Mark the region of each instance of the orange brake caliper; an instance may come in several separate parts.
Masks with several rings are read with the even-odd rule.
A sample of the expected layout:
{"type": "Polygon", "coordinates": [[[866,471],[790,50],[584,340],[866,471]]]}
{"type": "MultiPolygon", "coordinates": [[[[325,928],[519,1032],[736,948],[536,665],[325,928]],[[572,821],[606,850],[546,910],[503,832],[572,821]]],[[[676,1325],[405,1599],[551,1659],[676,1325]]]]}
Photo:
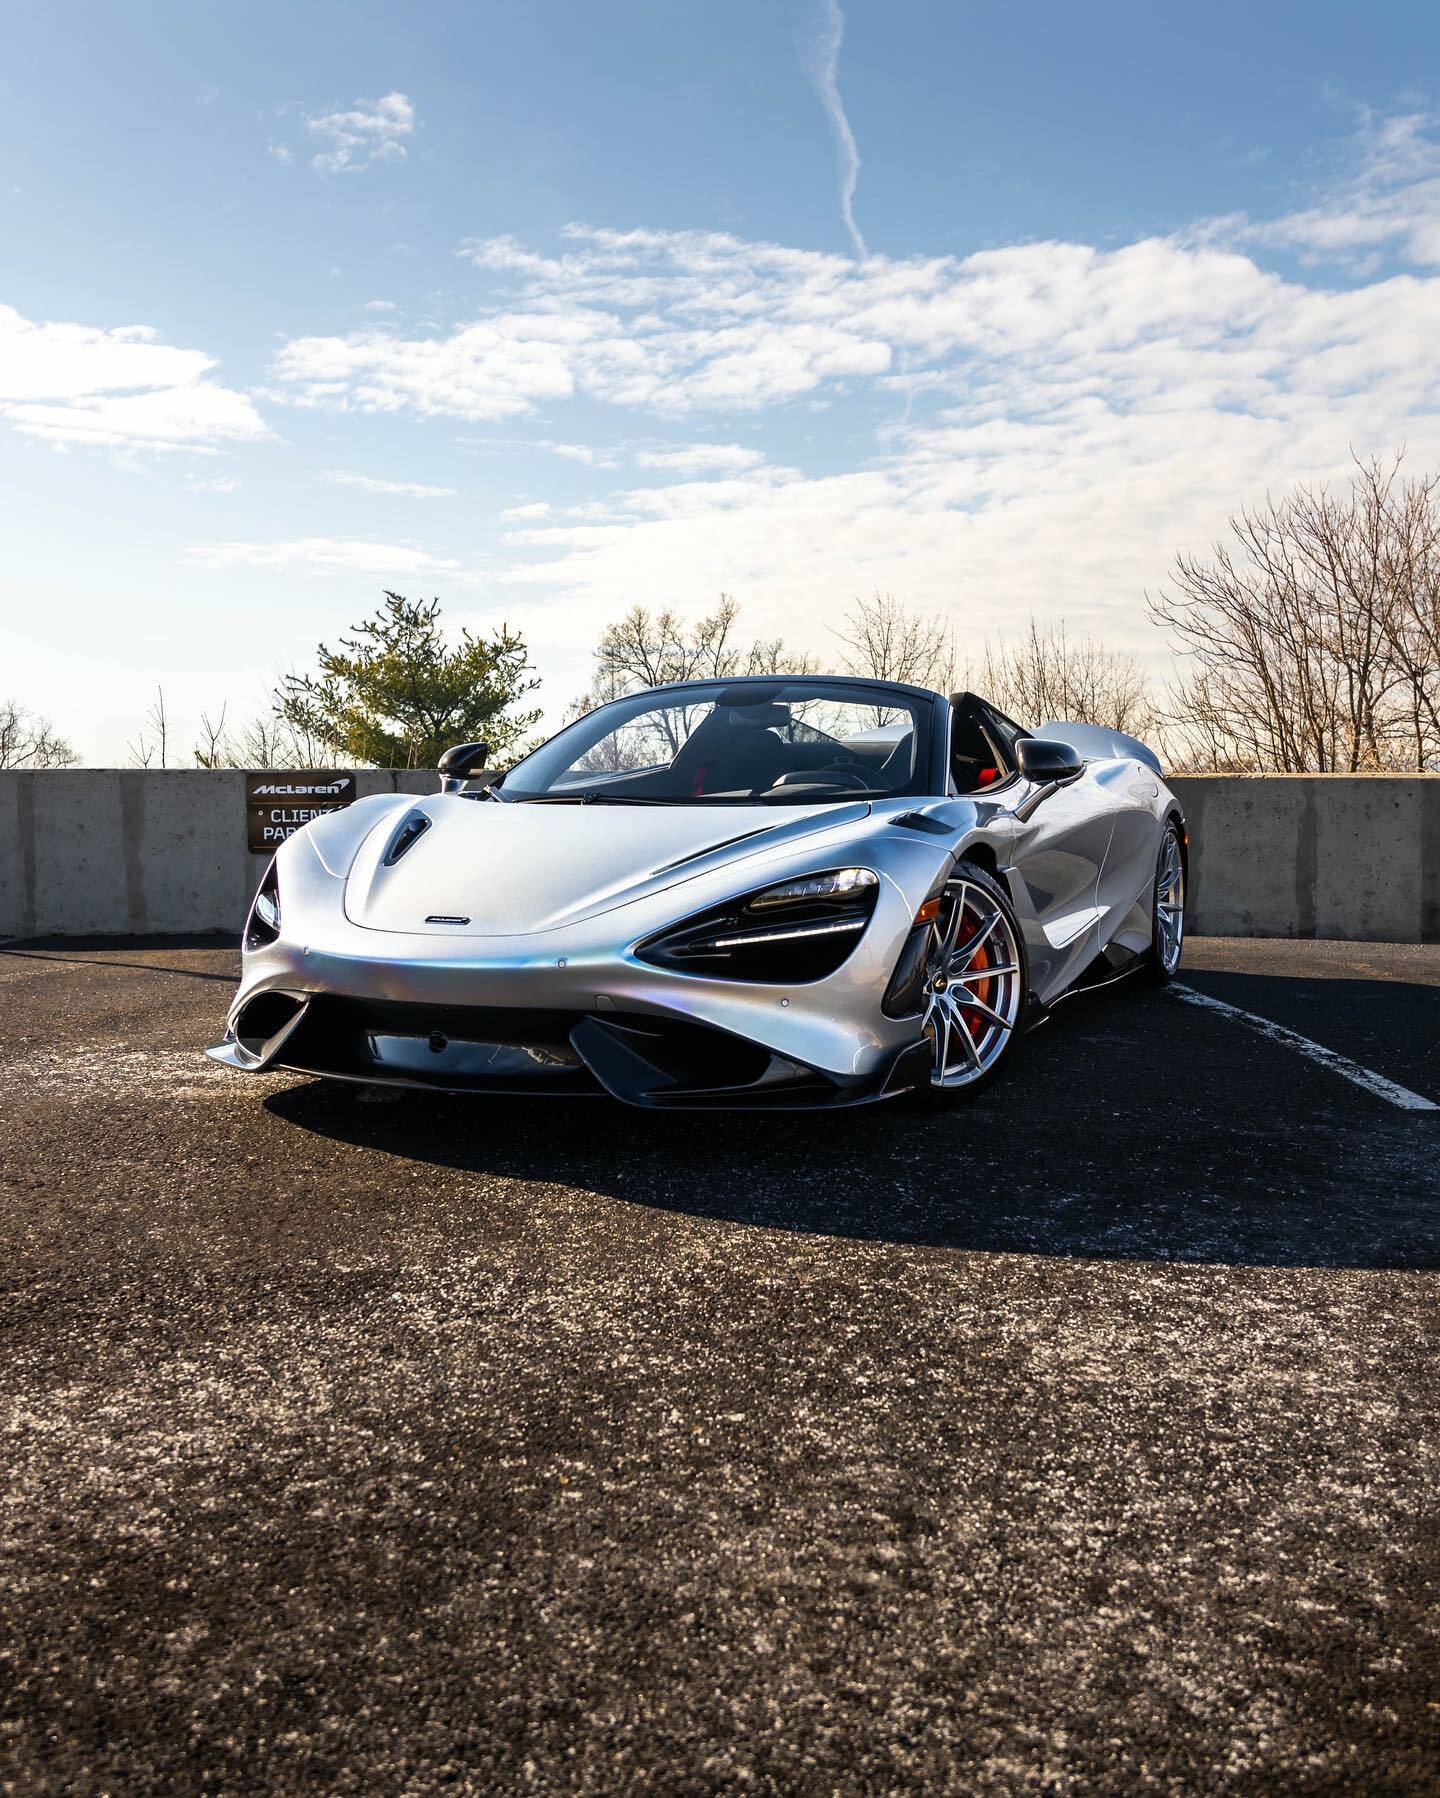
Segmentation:
{"type": "MultiPolygon", "coordinates": [[[[980,1013],[962,1004],[961,1008],[967,1027],[975,1038],[982,1035],[988,1020],[980,1013]]],[[[966,970],[967,976],[990,966],[990,946],[988,940],[976,953],[966,970]]],[[[989,980],[973,985],[967,982],[963,989],[966,994],[971,994],[986,1003],[990,1003],[989,980]]],[[[970,937],[976,933],[972,929],[970,937]]]]}

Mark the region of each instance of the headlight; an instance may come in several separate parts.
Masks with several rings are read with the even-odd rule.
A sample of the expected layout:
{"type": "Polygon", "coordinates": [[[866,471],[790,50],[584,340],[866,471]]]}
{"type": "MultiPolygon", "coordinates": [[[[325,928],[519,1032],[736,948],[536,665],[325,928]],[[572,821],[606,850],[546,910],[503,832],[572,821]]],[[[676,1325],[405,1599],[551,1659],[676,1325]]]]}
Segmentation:
{"type": "Polygon", "coordinates": [[[244,940],[246,949],[255,950],[275,941],[278,937],[281,925],[281,909],[276,866],[273,860],[263,878],[255,897],[247,923],[244,940]]]}
{"type": "Polygon", "coordinates": [[[878,875],[866,868],[846,868],[818,873],[762,889],[697,915],[637,945],[636,957],[653,964],[715,977],[791,984],[818,980],[835,971],[851,954],[872,915],[878,894],[878,875]]]}
{"type": "Polygon", "coordinates": [[[851,867],[789,882],[764,890],[749,901],[749,908],[756,911],[781,906],[789,906],[817,899],[842,899],[878,887],[878,877],[869,869],[851,867]]]}

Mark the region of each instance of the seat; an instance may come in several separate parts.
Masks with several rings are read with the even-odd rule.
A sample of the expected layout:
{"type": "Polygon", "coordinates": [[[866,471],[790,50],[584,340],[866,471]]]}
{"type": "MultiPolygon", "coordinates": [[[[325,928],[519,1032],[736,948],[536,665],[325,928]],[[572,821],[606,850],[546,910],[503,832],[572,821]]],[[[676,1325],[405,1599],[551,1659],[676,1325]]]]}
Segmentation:
{"type": "Polygon", "coordinates": [[[1001,774],[994,749],[980,725],[981,702],[971,693],[951,695],[952,714],[950,751],[951,773],[957,792],[963,794],[973,792],[995,782],[1001,774]]]}
{"type": "Polygon", "coordinates": [[[912,729],[903,734],[880,768],[878,784],[892,788],[902,785],[910,778],[913,753],[914,733],[912,729]]]}
{"type": "Polygon", "coordinates": [[[760,724],[735,718],[735,708],[718,708],[700,725],[675,758],[672,768],[682,775],[694,796],[738,790],[767,791],[790,765],[788,753],[773,731],[760,724]]]}

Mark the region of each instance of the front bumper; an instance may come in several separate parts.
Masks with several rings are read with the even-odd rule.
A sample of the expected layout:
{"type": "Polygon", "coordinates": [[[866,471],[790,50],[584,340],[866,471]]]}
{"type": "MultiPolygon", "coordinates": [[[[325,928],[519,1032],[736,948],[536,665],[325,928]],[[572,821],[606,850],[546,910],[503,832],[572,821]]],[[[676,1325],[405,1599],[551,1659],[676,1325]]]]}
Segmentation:
{"type": "Polygon", "coordinates": [[[837,1076],[707,1024],[652,1013],[465,1006],[371,1000],[328,994],[288,993],[272,988],[240,1007],[224,1040],[206,1052],[224,1064],[246,1073],[278,1068],[349,1081],[442,1092],[567,1097],[604,1096],[649,1109],[833,1109],[897,1096],[928,1077],[929,1050],[925,1041],[905,1043],[875,1059],[864,1072],[837,1076]]]}
{"type": "MultiPolygon", "coordinates": [[[[324,869],[300,835],[278,863],[285,922],[280,939],[245,953],[240,987],[214,1058],[245,1071],[283,1067],[340,1078],[452,1091],[604,1093],[650,1107],[853,1104],[905,1089],[921,1019],[886,1017],[882,1003],[916,910],[949,852],[933,840],[904,833],[865,846],[864,860],[881,874],[870,924],[840,968],[823,978],[787,984],[733,979],[662,967],[636,957],[635,947],[680,918],[726,896],[738,882],[732,869],[559,928],[512,936],[381,931],[356,925],[343,912],[343,882],[324,869]]],[[[796,854],[747,865],[746,885],[795,873],[796,854]]]]}

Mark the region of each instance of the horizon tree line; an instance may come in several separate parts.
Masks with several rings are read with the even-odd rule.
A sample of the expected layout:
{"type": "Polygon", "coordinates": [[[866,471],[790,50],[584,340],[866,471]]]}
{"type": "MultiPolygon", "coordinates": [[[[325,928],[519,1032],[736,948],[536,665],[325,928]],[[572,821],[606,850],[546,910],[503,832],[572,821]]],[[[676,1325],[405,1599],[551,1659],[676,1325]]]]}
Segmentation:
{"type": "MultiPolygon", "coordinates": [[[[953,620],[882,591],[854,600],[831,630],[835,671],[951,691],[970,686],[1029,728],[1051,718],[1093,723],[1152,740],[1174,771],[1311,772],[1440,771],[1440,474],[1406,475],[1401,450],[1388,460],[1356,458],[1348,485],[1305,484],[1237,513],[1207,554],[1178,553],[1165,586],[1145,596],[1149,618],[1169,634],[1177,665],[1169,680],[1155,681],[1137,655],[1073,631],[1065,618],[1036,619],[961,651],[953,620]]],[[[503,623],[488,634],[443,632],[438,598],[419,602],[387,590],[380,608],[331,648],[318,645],[314,672],[283,676],[266,711],[237,729],[206,711],[186,765],[205,767],[431,766],[449,742],[485,738],[500,766],[519,755],[541,714],[524,703],[539,685],[523,638],[503,623]]],[[[774,639],[743,637],[736,598],[722,593],[714,608],[697,616],[636,606],[599,633],[590,685],[565,711],[567,720],[625,692],[691,678],[822,671],[818,655],[774,639]]],[[[68,766],[80,758],[52,724],[13,701],[0,703],[0,768],[68,766]]],[[[172,731],[161,688],[129,750],[136,766],[169,766],[172,731]]]]}

